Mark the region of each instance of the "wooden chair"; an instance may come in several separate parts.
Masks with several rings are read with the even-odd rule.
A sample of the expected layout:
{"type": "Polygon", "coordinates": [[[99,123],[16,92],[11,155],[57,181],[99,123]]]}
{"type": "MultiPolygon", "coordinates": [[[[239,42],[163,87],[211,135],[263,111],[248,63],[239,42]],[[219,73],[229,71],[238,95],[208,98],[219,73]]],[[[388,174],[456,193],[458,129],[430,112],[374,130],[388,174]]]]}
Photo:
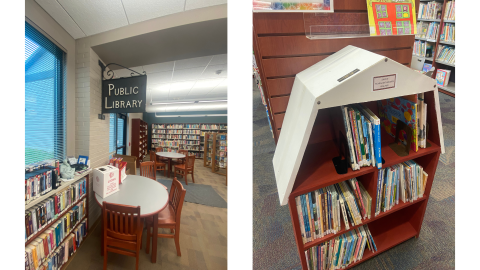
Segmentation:
{"type": "MultiPolygon", "coordinates": [[[[185,163],[185,159],[172,159],[172,165],[184,164],[185,163]]],[[[186,156],[188,155],[188,150],[187,150],[182,149],[177,152],[180,154],[182,154],[186,156]]]]}
{"type": "Polygon", "coordinates": [[[185,159],[186,159],[185,163],[183,164],[179,164],[174,166],[174,176],[175,178],[177,173],[181,175],[185,178],[185,182],[188,186],[187,175],[190,174],[192,175],[192,182],[195,183],[194,180],[194,169],[195,159],[195,155],[189,155],[187,154],[185,159]]]}
{"type": "Polygon", "coordinates": [[[166,173],[167,167],[167,164],[158,159],[157,158],[156,152],[152,150],[151,152],[150,150],[150,160],[155,162],[154,167],[155,172],[158,171],[163,171],[165,177],[166,173]]]}
{"type": "MultiPolygon", "coordinates": [[[[140,163],[140,175],[151,179],[157,181],[156,176],[155,166],[156,166],[154,161],[146,161],[148,162],[144,162],[140,163]]],[[[169,189],[167,187],[162,184],[162,185],[165,189],[169,189]]],[[[164,168],[163,170],[165,170],[166,166],[167,165],[163,164],[164,168]]],[[[165,176],[165,171],[164,174],[165,176]]]]}
{"type": "MultiPolygon", "coordinates": [[[[168,158],[157,156],[156,155],[156,159],[159,161],[166,163],[168,163],[168,158]]],[[[163,152],[163,147],[156,147],[155,152],[163,152]]]]}
{"type": "Polygon", "coordinates": [[[137,207],[103,202],[102,211],[103,217],[103,229],[102,227],[103,239],[104,261],[103,270],[107,269],[108,255],[107,257],[108,252],[114,252],[124,255],[131,256],[136,258],[136,269],[138,270],[139,260],[139,253],[141,249],[141,243],[143,228],[143,222],[141,222],[140,213],[140,206],[137,207]]]}
{"type": "Polygon", "coordinates": [[[150,239],[155,233],[155,237],[174,238],[177,251],[177,256],[181,256],[180,245],[179,241],[180,227],[180,223],[181,213],[186,192],[181,183],[174,177],[169,195],[169,199],[168,206],[158,214],[158,227],[170,229],[173,234],[160,234],[157,232],[151,232],[151,228],[153,228],[153,218],[147,219],[147,242],[146,253],[149,254],[150,243],[150,239]]]}

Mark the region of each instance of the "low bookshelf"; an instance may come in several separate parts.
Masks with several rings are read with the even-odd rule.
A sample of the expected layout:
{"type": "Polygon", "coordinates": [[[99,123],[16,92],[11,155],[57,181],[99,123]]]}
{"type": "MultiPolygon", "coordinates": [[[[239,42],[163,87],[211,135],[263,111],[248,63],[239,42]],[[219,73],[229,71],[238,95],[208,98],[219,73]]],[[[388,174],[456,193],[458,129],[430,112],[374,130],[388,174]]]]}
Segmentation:
{"type": "MultiPolygon", "coordinates": [[[[424,196],[412,202],[400,203],[391,209],[376,216],[372,215],[370,219],[362,220],[362,225],[368,224],[378,250],[374,253],[366,249],[362,260],[349,265],[347,269],[356,265],[413,237],[419,236],[437,165],[441,151],[439,137],[433,133],[439,131],[432,129],[428,141],[431,146],[427,148],[419,148],[418,152],[410,151],[409,156],[399,157],[388,145],[394,142],[393,138],[382,129],[382,156],[386,162],[381,167],[386,168],[405,161],[413,160],[423,167],[425,172],[429,175],[424,196]]],[[[295,238],[302,263],[303,269],[307,269],[306,261],[304,254],[305,250],[359,227],[355,226],[346,230],[342,222],[342,229],[335,234],[331,234],[304,244],[302,239],[295,198],[300,195],[344,181],[355,177],[365,187],[372,198],[371,212],[375,213],[377,182],[379,170],[375,167],[363,167],[359,170],[353,171],[349,168],[347,174],[337,174],[332,161],[333,157],[340,156],[334,137],[329,140],[316,142],[309,144],[305,153],[291,193],[288,200],[288,204],[291,216],[295,238]]],[[[329,118],[318,118],[313,127],[314,131],[327,130],[331,129],[332,124],[329,118]]],[[[426,92],[425,97],[427,104],[435,104],[433,97],[433,92],[426,92]]],[[[430,127],[435,126],[436,121],[433,107],[428,122],[430,127]]],[[[366,104],[374,113],[379,114],[375,102],[370,102],[366,104]]],[[[340,112],[338,107],[327,109],[328,114],[340,112]]],[[[314,141],[317,134],[313,131],[309,141],[314,141]]],[[[327,113],[319,111],[318,115],[327,113]]]]}

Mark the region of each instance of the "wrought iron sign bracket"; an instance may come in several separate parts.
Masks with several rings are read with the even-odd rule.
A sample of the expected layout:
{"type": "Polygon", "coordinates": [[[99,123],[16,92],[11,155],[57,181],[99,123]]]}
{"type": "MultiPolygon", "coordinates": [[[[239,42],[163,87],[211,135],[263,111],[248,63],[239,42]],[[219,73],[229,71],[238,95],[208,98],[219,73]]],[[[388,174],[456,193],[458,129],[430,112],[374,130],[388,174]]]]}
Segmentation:
{"type": "Polygon", "coordinates": [[[119,66],[129,70],[131,71],[131,76],[135,76],[135,73],[139,75],[146,75],[146,73],[144,70],[143,74],[119,64],[114,63],[110,63],[106,65],[104,65],[99,59],[99,66],[101,67],[102,77],[103,80],[108,80],[113,78],[114,76],[114,72],[113,70],[109,70],[106,75],[108,76],[106,78],[105,75],[105,71],[108,66],[113,65],[119,66]]]}

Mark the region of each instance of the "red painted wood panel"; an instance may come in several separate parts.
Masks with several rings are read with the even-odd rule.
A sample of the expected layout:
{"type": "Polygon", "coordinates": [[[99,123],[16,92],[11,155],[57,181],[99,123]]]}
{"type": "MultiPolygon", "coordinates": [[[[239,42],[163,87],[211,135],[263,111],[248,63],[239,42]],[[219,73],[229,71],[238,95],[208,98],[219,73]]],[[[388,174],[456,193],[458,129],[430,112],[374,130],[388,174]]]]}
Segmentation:
{"type": "MultiPolygon", "coordinates": [[[[283,112],[285,112],[288,104],[289,96],[284,96],[280,97],[277,97],[271,98],[271,104],[273,112],[273,114],[283,112]]],[[[279,126],[276,126],[276,128],[279,128],[279,126]]]]}
{"type": "Polygon", "coordinates": [[[289,78],[268,79],[267,80],[267,86],[269,90],[271,97],[279,96],[284,95],[289,95],[293,86],[295,77],[287,77],[289,78]]]}
{"type": "Polygon", "coordinates": [[[412,47],[414,42],[414,35],[410,36],[406,36],[370,37],[354,38],[334,39],[326,39],[310,40],[303,36],[278,36],[258,37],[258,45],[262,53],[262,57],[295,56],[322,54],[331,54],[340,50],[349,45],[351,45],[368,50],[387,50],[412,47]]]}
{"type": "Polygon", "coordinates": [[[282,126],[285,115],[285,113],[281,113],[279,114],[275,114],[274,117],[276,124],[278,128],[282,128],[280,127],[282,126]]]}
{"type": "MultiPolygon", "coordinates": [[[[323,55],[319,56],[291,57],[285,58],[281,58],[263,59],[263,67],[266,77],[277,77],[292,76],[306,69],[324,59],[330,55],[323,55]]],[[[401,49],[399,50],[375,51],[375,53],[385,56],[395,61],[403,64],[410,63],[412,56],[412,49],[401,49]]]]}

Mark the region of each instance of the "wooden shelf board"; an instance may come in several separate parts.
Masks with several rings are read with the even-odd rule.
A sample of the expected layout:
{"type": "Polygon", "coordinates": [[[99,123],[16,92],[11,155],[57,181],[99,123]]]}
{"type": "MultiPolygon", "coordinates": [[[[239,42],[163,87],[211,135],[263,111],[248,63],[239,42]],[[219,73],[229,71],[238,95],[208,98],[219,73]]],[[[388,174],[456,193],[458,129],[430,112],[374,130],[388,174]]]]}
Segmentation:
{"type": "MultiPolygon", "coordinates": [[[[363,167],[359,170],[353,171],[349,168],[347,174],[337,174],[332,161],[333,157],[338,156],[338,152],[337,145],[332,141],[327,141],[308,146],[306,150],[296,178],[294,186],[291,195],[296,196],[301,195],[311,191],[363,175],[374,172],[377,168],[372,166],[368,167],[363,167]]],[[[387,136],[382,136],[382,139],[386,145],[382,145],[382,156],[386,162],[381,168],[385,168],[402,162],[420,157],[440,150],[440,146],[428,140],[432,146],[428,148],[419,148],[418,152],[410,151],[409,155],[404,157],[399,156],[386,144],[391,140],[393,143],[393,138],[384,138],[387,136]]]]}
{"type": "Polygon", "coordinates": [[[425,19],[417,18],[417,21],[425,21],[436,22],[440,22],[440,19],[425,19]]]}
{"type": "Polygon", "coordinates": [[[436,60],[436,64],[437,63],[450,66],[453,67],[455,67],[455,64],[453,64],[445,62],[438,60],[436,60]]]}
{"type": "Polygon", "coordinates": [[[455,42],[453,41],[454,42],[450,41],[439,41],[439,43],[449,45],[455,46],[455,42]]]}
{"type": "MultiPolygon", "coordinates": [[[[369,223],[396,212],[397,211],[404,208],[425,200],[429,197],[425,196],[420,198],[413,202],[409,202],[405,203],[400,200],[398,205],[396,205],[389,210],[385,212],[381,212],[379,215],[371,217],[370,219],[362,220],[362,224],[351,227],[347,230],[345,230],[345,225],[341,219],[342,229],[335,234],[331,234],[327,235],[322,238],[319,238],[309,242],[305,243],[303,249],[306,250],[310,248],[318,245],[326,241],[328,241],[347,232],[369,223]]],[[[373,210],[375,209],[375,206],[372,206],[373,210]]],[[[376,239],[374,238],[374,239],[376,243],[376,239]]]]}
{"type": "Polygon", "coordinates": [[[455,94],[455,83],[453,82],[449,82],[447,86],[446,87],[440,86],[438,86],[438,88],[449,92],[455,94]]]}
{"type": "Polygon", "coordinates": [[[435,44],[436,40],[432,39],[423,38],[417,37],[415,37],[416,40],[418,40],[430,42],[434,42],[435,44]]]}
{"type": "Polygon", "coordinates": [[[444,19],[444,23],[455,23],[455,20],[448,20],[444,19]]]}

